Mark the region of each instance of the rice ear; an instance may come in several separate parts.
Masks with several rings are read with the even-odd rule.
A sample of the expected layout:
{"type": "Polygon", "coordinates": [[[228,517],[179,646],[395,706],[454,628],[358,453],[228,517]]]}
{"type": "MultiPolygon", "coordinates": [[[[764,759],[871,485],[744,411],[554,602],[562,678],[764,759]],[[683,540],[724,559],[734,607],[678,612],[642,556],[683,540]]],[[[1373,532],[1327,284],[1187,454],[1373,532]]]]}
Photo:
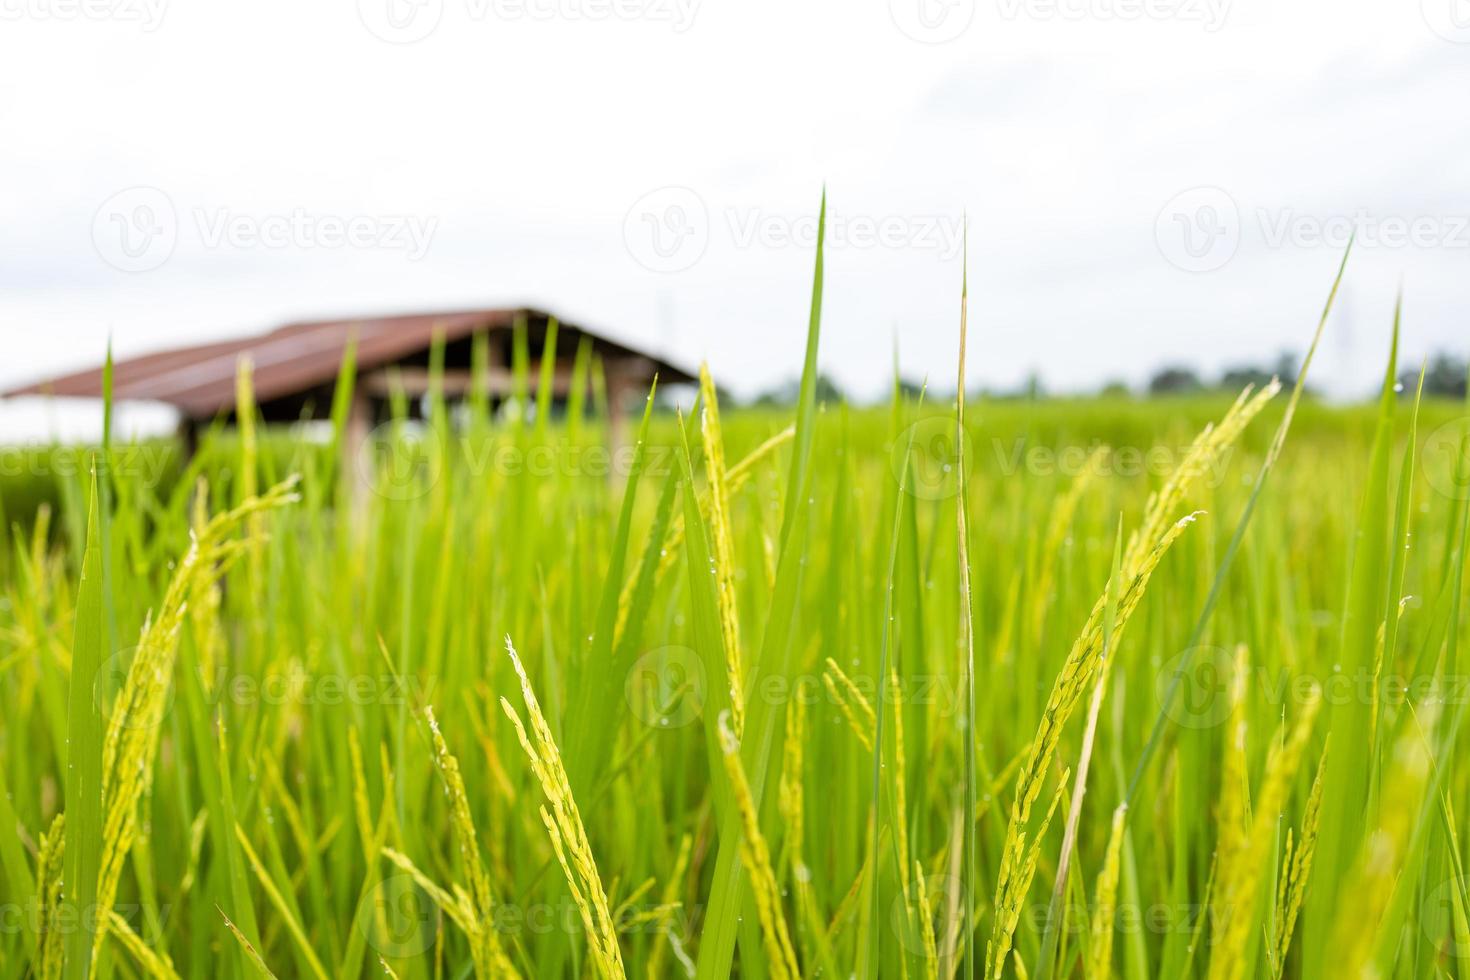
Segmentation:
{"type": "Polygon", "coordinates": [[[530,737],[519,716],[506,699],[501,698],[502,708],[511,723],[551,807],[550,812],[542,806],[541,817],[586,928],[589,948],[594,965],[606,980],[617,980],[625,976],[621,952],[605,892],[557,745],[510,637],[506,637],[506,649],[519,680],[534,739],[530,737]]]}
{"type": "Polygon", "coordinates": [[[782,908],[781,893],[772,865],[768,846],[760,830],[758,813],[740,762],[740,746],[731,726],[729,717],[723,713],[718,720],[720,741],[726,772],[731,784],[734,800],[740,812],[742,830],[741,849],[754,894],[768,966],[774,980],[799,980],[801,975],[782,908]]]}
{"type": "Polygon", "coordinates": [[[1095,898],[1095,908],[1090,925],[1090,941],[1086,956],[1088,967],[1087,976],[1104,978],[1111,977],[1113,935],[1116,912],[1116,896],[1121,867],[1121,848],[1126,827],[1127,804],[1120,804],[1114,811],[1110,834],[1102,868],[1097,879],[1095,898]]]}
{"type": "Polygon", "coordinates": [[[743,733],[744,711],[744,675],[735,584],[735,563],[730,511],[730,491],[726,469],[716,390],[706,363],[700,369],[701,413],[701,431],[709,486],[707,492],[707,511],[712,539],[712,554],[721,633],[724,646],[732,716],[736,737],[743,733]]]}
{"type": "Polygon", "coordinates": [[[1144,516],[1129,538],[1122,558],[1117,607],[1111,635],[1104,639],[1104,622],[1109,590],[1100,595],[1055,680],[1018,781],[1002,855],[993,905],[996,910],[987,947],[985,978],[998,980],[1009,957],[1018,912],[1030,887],[1037,856],[1025,847],[1027,828],[1063,730],[1084,695],[1091,689],[1102,664],[1102,650],[1116,650],[1129,619],[1138,605],[1159,562],[1185,528],[1199,516],[1199,511],[1180,518],[1172,517],[1190,489],[1238,438],[1248,423],[1280,389],[1275,381],[1253,397],[1245,390],[1217,425],[1207,426],[1193,442],[1182,461],[1158,492],[1150,497],[1144,516]]]}

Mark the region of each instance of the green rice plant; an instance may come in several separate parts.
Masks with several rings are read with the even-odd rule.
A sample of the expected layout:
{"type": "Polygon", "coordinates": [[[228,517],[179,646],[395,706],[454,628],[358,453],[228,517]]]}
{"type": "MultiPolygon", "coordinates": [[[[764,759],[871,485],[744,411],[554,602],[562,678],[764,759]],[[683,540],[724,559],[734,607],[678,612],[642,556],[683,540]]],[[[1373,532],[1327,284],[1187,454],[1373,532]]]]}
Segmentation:
{"type": "MultiPolygon", "coordinates": [[[[1395,340],[1374,404],[1333,404],[1311,396],[1306,372],[1333,311],[1330,296],[1288,398],[1263,389],[1166,399],[1004,397],[906,386],[896,350],[891,399],[877,407],[825,398],[818,383],[826,251],[816,259],[797,404],[743,407],[715,393],[716,363],[683,413],[651,390],[614,473],[578,464],[623,431],[592,348],[576,349],[566,401],[551,400],[548,347],[513,329],[508,395],[493,391],[491,338],[433,342],[422,399],[387,376],[389,420],[371,454],[347,454],[357,352],[345,352],[324,439],[261,421],[247,364],[239,368],[238,411],[201,434],[197,453],[116,440],[108,410],[103,444],[11,453],[39,472],[0,483],[0,980],[40,977],[728,977],[834,976],[1064,980],[1464,976],[1470,940],[1465,841],[1465,564],[1470,535],[1470,407],[1399,387],[1395,340]],[[465,405],[453,407],[446,363],[464,355],[472,366],[465,405]]],[[[991,356],[982,332],[968,336],[968,283],[960,280],[964,358],[991,356]]]]}
{"type": "Polygon", "coordinates": [[[1323,753],[1305,807],[1300,834],[1294,836],[1293,831],[1288,829],[1281,860],[1282,871],[1280,878],[1274,917],[1276,924],[1271,957],[1273,977],[1280,977],[1284,970],[1294,931],[1310,878],[1320,817],[1323,774],[1328,748],[1324,746],[1323,753]]]}
{"type": "Polygon", "coordinates": [[[1114,812],[1103,864],[1097,879],[1095,908],[1090,925],[1090,941],[1087,953],[1087,971],[1090,976],[1107,977],[1112,975],[1112,950],[1116,911],[1116,897],[1121,865],[1120,857],[1126,814],[1126,804],[1120,804],[1114,812]]]}
{"type": "Polygon", "coordinates": [[[435,765],[444,783],[446,793],[451,801],[452,826],[464,872],[469,881],[468,892],[456,886],[454,897],[433,885],[405,859],[390,853],[390,859],[414,876],[445,912],[452,915],[469,936],[477,976],[488,978],[515,977],[519,975],[507,956],[497,933],[491,926],[496,903],[489,877],[483,865],[477,833],[470,810],[469,798],[456,757],[449,750],[431,708],[426,708],[426,720],[432,740],[435,765]]]}
{"type": "Polygon", "coordinates": [[[542,806],[540,813],[586,929],[593,960],[605,980],[619,980],[626,974],[606,895],[556,743],[511,641],[507,636],[506,648],[517,674],[535,738],[533,743],[518,715],[506,699],[501,698],[501,705],[514,727],[516,735],[547,798],[550,810],[542,806]]]}
{"type": "MultiPolygon", "coordinates": [[[[102,856],[102,778],[104,726],[94,693],[104,656],[103,592],[97,478],[92,476],[87,535],[80,581],[72,652],[67,721],[67,811],[70,817],[64,840],[64,898],[79,912],[90,909],[98,899],[102,856]]],[[[87,978],[93,954],[91,938],[79,928],[68,933],[64,944],[65,976],[87,978]]]]}
{"type": "Polygon", "coordinates": [[[1089,691],[1102,665],[1101,651],[1110,646],[1115,648],[1153,573],[1165,553],[1197,515],[1170,518],[1186,491],[1235,440],[1276,391],[1274,384],[1251,398],[1249,390],[1236,400],[1217,427],[1208,427],[1194,440],[1179,467],[1150,500],[1141,523],[1131,534],[1120,567],[1117,609],[1111,631],[1105,636],[1103,618],[1107,608],[1107,592],[1099,599],[1054,684],[1026,764],[1019,776],[994,902],[995,915],[987,948],[985,974],[988,980],[999,978],[1007,959],[1022,901],[1029,889],[1046,823],[1028,843],[1031,813],[1064,727],[1084,693],[1089,691]]]}
{"type": "Polygon", "coordinates": [[[769,848],[761,833],[755,805],[739,762],[739,744],[728,716],[722,715],[719,721],[723,756],[742,824],[744,862],[755,894],[755,903],[759,916],[768,969],[777,980],[798,980],[801,974],[782,909],[781,893],[772,864],[769,848]]]}

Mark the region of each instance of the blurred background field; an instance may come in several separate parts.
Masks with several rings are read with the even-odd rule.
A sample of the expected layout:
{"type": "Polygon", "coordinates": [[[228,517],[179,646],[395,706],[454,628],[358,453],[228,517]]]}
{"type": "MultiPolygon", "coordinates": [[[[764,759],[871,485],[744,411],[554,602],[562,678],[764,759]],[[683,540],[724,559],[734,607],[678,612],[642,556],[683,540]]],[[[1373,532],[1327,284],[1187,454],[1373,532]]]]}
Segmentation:
{"type": "MultiPolygon", "coordinates": [[[[116,909],[134,935],[185,974],[253,969],[220,913],[279,974],[354,973],[379,954],[402,976],[464,975],[479,943],[431,890],[471,876],[422,714],[429,705],[460,770],[500,917],[492,929],[521,973],[558,976],[595,970],[588,933],[549,849],[534,778],[496,700],[521,701],[503,639],[513,638],[564,758],[629,972],[676,976],[693,969],[709,930],[723,782],[707,753],[723,678],[703,643],[688,540],[684,446],[707,494],[700,417],[653,412],[636,480],[595,416],[451,419],[431,405],[427,421],[401,420],[356,458],[341,458],[336,437],[304,439],[290,430],[207,433],[192,461],[166,441],[112,450],[108,632],[117,638],[95,697],[105,717],[134,655],[128,644],[160,610],[202,504],[215,514],[296,473],[300,500],[244,524],[243,552],[214,593],[219,612],[182,630],[156,728],[158,744],[116,909]],[[225,786],[239,831],[218,823],[225,786]],[[626,545],[618,515],[630,492],[626,545]]],[[[1052,921],[1060,976],[1205,976],[1224,955],[1261,975],[1315,976],[1353,902],[1361,854],[1392,845],[1404,871],[1382,887],[1396,917],[1371,919],[1369,953],[1399,976],[1427,976],[1458,961],[1459,825],[1470,787],[1450,757],[1460,738],[1445,726],[1464,700],[1462,596],[1466,407],[1444,399],[1415,406],[1407,389],[1377,408],[1305,401],[1197,652],[1180,658],[1285,406],[1282,394],[1198,477],[1170,519],[1202,511],[1163,559],[1116,653],[1059,922],[1048,911],[1063,821],[1052,822],[1014,934],[1017,957],[1036,964],[1052,921]],[[1284,957],[1270,938],[1285,910],[1286,828],[1300,835],[1331,723],[1318,721],[1285,792],[1256,899],[1236,908],[1216,892],[1236,764],[1251,785],[1270,779],[1276,743],[1312,704],[1330,715],[1371,714],[1375,736],[1356,756],[1375,787],[1329,867],[1332,885],[1284,957]],[[1369,589],[1403,616],[1378,667],[1349,659],[1355,554],[1378,554],[1369,589]],[[1134,800],[1123,852],[1107,858],[1111,819],[1159,716],[1165,736],[1134,800]],[[1112,953],[1096,964],[1094,878],[1121,862],[1112,953]],[[1436,792],[1400,755],[1422,723],[1444,774],[1436,792]],[[1364,525],[1363,500],[1404,486],[1402,518],[1364,525]],[[1227,928],[1232,915],[1259,922],[1239,949],[1227,928]],[[1233,763],[1226,720],[1239,717],[1249,731],[1233,763]],[[1232,693],[1238,646],[1249,651],[1242,693],[1232,693]],[[1389,418],[1383,460],[1372,452],[1378,421],[1389,418]],[[1184,696],[1168,706],[1162,694],[1182,671],[1184,696]],[[1376,787],[1407,772],[1418,781],[1391,792],[1376,787]]],[[[727,409],[717,434],[729,468],[730,582],[748,666],[781,600],[777,580],[795,580],[789,671],[759,676],[742,696],[782,716],[761,818],[795,955],[809,975],[833,975],[865,962],[881,976],[955,974],[967,953],[955,910],[972,907],[976,958],[991,927],[1015,779],[1073,643],[1107,584],[1120,519],[1126,535],[1205,426],[1231,409],[1228,396],[978,400],[969,405],[963,450],[955,446],[952,407],[903,397],[884,407],[814,406],[810,480],[794,573],[777,566],[791,470],[790,408],[727,409]],[[961,470],[966,474],[976,674],[976,875],[958,868],[966,719],[955,526],[961,470]],[[874,771],[872,705],[884,656],[899,690],[886,704],[891,755],[874,771]],[[882,837],[873,837],[875,784],[882,786],[882,837]],[[890,650],[883,621],[887,588],[894,590],[890,650]],[[887,527],[899,528],[892,571],[887,527]]],[[[0,610],[0,769],[21,835],[5,849],[8,900],[25,907],[24,873],[63,802],[68,677],[88,500],[87,449],[11,451],[0,489],[9,527],[0,610]]],[[[775,975],[753,914],[734,921],[740,976],[775,975]]],[[[1060,800],[1084,737],[1074,720],[1042,777],[1060,800]]],[[[5,962],[21,972],[35,937],[23,928],[0,937],[5,962]]],[[[101,954],[120,972],[135,970],[119,942],[101,954]]]]}

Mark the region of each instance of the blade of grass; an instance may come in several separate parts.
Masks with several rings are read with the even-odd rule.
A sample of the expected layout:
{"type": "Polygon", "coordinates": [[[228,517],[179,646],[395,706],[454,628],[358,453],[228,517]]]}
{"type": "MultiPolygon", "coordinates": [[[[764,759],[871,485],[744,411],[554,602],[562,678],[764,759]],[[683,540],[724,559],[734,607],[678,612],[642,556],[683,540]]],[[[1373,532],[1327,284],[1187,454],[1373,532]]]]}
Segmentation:
{"type": "MultiPolygon", "coordinates": [[[[797,409],[796,431],[779,543],[779,556],[771,609],[749,683],[758,686],[764,677],[790,681],[798,593],[802,579],[806,531],[809,509],[809,473],[815,427],[817,358],[821,317],[826,206],[825,189],[819,214],[814,276],[805,361],[797,409]]],[[[697,966],[697,980],[723,980],[730,975],[736,932],[743,904],[739,830],[732,813],[721,829],[719,846],[697,966]]],[[[742,763],[755,807],[760,812],[782,721],[781,707],[764,698],[754,698],[746,722],[746,735],[741,744],[742,763]]],[[[686,541],[691,529],[686,518],[686,541]]]]}
{"type": "MultiPolygon", "coordinates": [[[[93,471],[87,533],[73,643],[67,730],[67,757],[64,895],[66,903],[80,916],[95,916],[103,834],[102,805],[103,723],[93,688],[103,663],[104,621],[98,489],[98,478],[93,471]]],[[[91,972],[94,937],[88,929],[74,928],[67,932],[64,945],[65,977],[85,980],[91,972]]]]}
{"type": "Polygon", "coordinates": [[[1344,254],[1309,347],[1288,400],[1285,410],[1228,545],[1219,563],[1206,600],[1185,645],[1186,652],[1164,695],[1143,751],[1133,769],[1124,802],[1132,809],[1143,778],[1162,738],[1169,712],[1178,696],[1181,683],[1188,669],[1221,594],[1252,517],[1259,503],[1271,472],[1281,452],[1306,384],[1306,379],[1343,279],[1352,248],[1351,240],[1344,254]]]}

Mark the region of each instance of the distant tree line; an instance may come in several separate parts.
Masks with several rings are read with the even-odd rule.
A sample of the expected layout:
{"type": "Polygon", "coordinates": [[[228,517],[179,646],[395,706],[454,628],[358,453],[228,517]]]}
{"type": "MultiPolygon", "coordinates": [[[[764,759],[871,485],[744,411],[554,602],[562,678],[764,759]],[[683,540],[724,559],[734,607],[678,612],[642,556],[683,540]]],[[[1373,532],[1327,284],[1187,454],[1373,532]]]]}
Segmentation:
{"type": "MultiPolygon", "coordinates": [[[[1214,391],[1238,392],[1248,384],[1259,387],[1275,376],[1288,385],[1294,382],[1299,370],[1299,359],[1292,353],[1282,353],[1272,368],[1245,365],[1227,368],[1213,385],[1187,366],[1170,365],[1160,369],[1149,380],[1145,393],[1151,396],[1166,396],[1214,391]]],[[[1466,360],[1442,352],[1434,355],[1425,365],[1424,394],[1426,398],[1464,399],[1466,395],[1470,366],[1466,360]]],[[[1418,383],[1419,373],[1417,368],[1402,370],[1398,380],[1402,390],[1413,393],[1418,383]]],[[[1115,381],[1102,389],[1103,395],[1125,395],[1131,393],[1127,385],[1115,381]]]]}
{"type": "MultiPolygon", "coordinates": [[[[1442,397],[1463,399],[1467,392],[1467,380],[1470,376],[1470,369],[1465,361],[1440,352],[1428,361],[1424,374],[1424,393],[1426,397],[1442,397]]],[[[1399,380],[1404,391],[1413,392],[1418,383],[1418,371],[1410,369],[1401,373],[1399,380]]]]}
{"type": "MultiPolygon", "coordinates": [[[[1285,386],[1294,383],[1300,367],[1300,358],[1292,352],[1282,352],[1271,365],[1238,364],[1227,368],[1211,381],[1191,367],[1177,364],[1166,365],[1155,372],[1140,392],[1125,382],[1117,380],[1103,384],[1098,393],[1104,397],[1132,397],[1139,394],[1149,397],[1166,397],[1221,392],[1235,394],[1249,385],[1259,388],[1277,376],[1285,386]]],[[[1429,360],[1425,368],[1424,393],[1427,398],[1463,399],[1466,395],[1468,366],[1466,360],[1444,353],[1438,353],[1429,360]]],[[[749,399],[733,402],[758,407],[783,407],[793,405],[799,397],[799,379],[790,378],[749,399]]],[[[1035,398],[1044,394],[1040,379],[1033,375],[1018,388],[1007,390],[985,390],[976,393],[988,399],[1018,399],[1035,398]]],[[[815,382],[818,402],[837,404],[848,398],[834,378],[819,372],[815,382]]],[[[1404,391],[1412,393],[1418,383],[1418,368],[1403,370],[1399,379],[1404,391]]],[[[900,392],[909,399],[917,398],[921,385],[910,379],[900,378],[897,383],[900,392]]],[[[949,396],[931,386],[927,397],[947,401],[949,396]]],[[[718,393],[722,404],[734,399],[731,393],[719,388],[718,393]]],[[[1313,393],[1310,384],[1305,392],[1313,393]]]]}
{"type": "Polygon", "coordinates": [[[1150,396],[1163,396],[1202,393],[1212,390],[1237,392],[1249,385],[1258,388],[1270,382],[1273,377],[1282,379],[1283,383],[1292,383],[1299,372],[1299,360],[1294,353],[1283,352],[1271,367],[1245,364],[1233,366],[1224,370],[1213,384],[1206,381],[1193,369],[1187,366],[1169,365],[1158,370],[1149,380],[1146,390],[1150,396]]]}

